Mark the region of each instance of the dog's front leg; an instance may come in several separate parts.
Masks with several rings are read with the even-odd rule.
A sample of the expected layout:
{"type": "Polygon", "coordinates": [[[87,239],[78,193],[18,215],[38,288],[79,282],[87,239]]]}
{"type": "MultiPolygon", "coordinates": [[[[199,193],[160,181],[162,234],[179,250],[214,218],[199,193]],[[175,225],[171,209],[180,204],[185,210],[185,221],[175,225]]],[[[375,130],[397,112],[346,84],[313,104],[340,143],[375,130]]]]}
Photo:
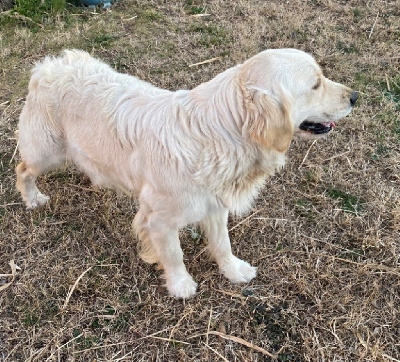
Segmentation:
{"type": "Polygon", "coordinates": [[[183,253],[180,245],[178,228],[170,224],[169,219],[158,215],[154,212],[149,215],[148,220],[147,231],[152,245],[157,254],[157,258],[165,271],[166,286],[170,294],[177,298],[188,298],[194,295],[198,286],[186,269],[183,260],[183,253]]]}
{"type": "Polygon", "coordinates": [[[246,283],[253,279],[256,275],[256,268],[251,266],[250,264],[238,258],[232,254],[231,246],[227,227],[228,213],[228,209],[221,209],[218,211],[209,215],[202,221],[202,225],[208,240],[210,253],[216,260],[222,274],[234,283],[246,283]]]}

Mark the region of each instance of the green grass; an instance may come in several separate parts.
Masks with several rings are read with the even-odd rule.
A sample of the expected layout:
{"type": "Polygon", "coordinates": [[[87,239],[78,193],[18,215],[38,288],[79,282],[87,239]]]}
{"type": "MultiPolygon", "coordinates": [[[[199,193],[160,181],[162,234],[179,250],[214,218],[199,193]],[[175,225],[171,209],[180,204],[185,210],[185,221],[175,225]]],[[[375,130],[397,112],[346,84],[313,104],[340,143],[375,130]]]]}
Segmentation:
{"type": "Polygon", "coordinates": [[[138,19],[140,24],[155,22],[164,20],[164,18],[163,14],[155,10],[139,10],[138,13],[138,19]]]}
{"type": "Polygon", "coordinates": [[[223,28],[223,27],[212,24],[196,23],[190,24],[189,30],[190,32],[197,33],[201,34],[201,35],[198,41],[198,44],[203,46],[207,48],[212,46],[230,43],[232,40],[226,29],[223,28]]]}
{"type": "Polygon", "coordinates": [[[18,14],[30,19],[36,23],[42,23],[49,20],[54,21],[57,14],[63,13],[67,8],[71,8],[71,6],[78,6],[80,1],[76,0],[68,1],[66,0],[16,0],[12,13],[18,14]]]}
{"type": "Polygon", "coordinates": [[[113,34],[109,34],[100,32],[100,34],[95,34],[93,38],[93,42],[95,45],[106,46],[110,46],[112,42],[118,38],[118,36],[113,34]]]}

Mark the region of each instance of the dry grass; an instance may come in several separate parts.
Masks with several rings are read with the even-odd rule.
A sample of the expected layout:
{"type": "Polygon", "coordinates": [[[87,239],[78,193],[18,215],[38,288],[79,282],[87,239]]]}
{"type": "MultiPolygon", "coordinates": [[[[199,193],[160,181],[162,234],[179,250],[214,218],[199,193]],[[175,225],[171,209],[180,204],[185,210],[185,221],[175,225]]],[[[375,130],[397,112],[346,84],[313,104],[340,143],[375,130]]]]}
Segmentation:
{"type": "Polygon", "coordinates": [[[275,354],[280,361],[400,361],[400,243],[400,117],[400,7],[396,1],[247,1],[144,1],[122,0],[107,12],[72,10],[37,23],[11,13],[0,15],[0,275],[0,286],[12,283],[0,292],[0,361],[92,360],[173,361],[261,361],[271,358],[262,351],[275,354]],[[171,89],[190,88],[266,48],[295,47],[312,53],[322,65],[327,75],[358,90],[361,96],[357,107],[329,138],[315,143],[294,141],[290,150],[288,166],[268,183],[249,217],[230,219],[232,246],[238,255],[258,267],[258,277],[248,285],[232,285],[219,275],[215,264],[203,254],[204,243],[200,234],[188,229],[181,234],[188,267],[200,286],[195,298],[185,301],[171,299],[160,285],[160,271],[138,259],[135,240],[129,228],[137,206],[135,200],[109,191],[95,191],[85,176],[72,169],[55,172],[40,178],[40,187],[53,198],[45,208],[26,212],[14,187],[15,179],[13,169],[18,161],[14,132],[27,90],[29,70],[35,61],[70,47],[82,48],[112,64],[119,71],[134,74],[159,86],[171,89]],[[213,58],[221,58],[196,66],[188,66],[213,58]]]}

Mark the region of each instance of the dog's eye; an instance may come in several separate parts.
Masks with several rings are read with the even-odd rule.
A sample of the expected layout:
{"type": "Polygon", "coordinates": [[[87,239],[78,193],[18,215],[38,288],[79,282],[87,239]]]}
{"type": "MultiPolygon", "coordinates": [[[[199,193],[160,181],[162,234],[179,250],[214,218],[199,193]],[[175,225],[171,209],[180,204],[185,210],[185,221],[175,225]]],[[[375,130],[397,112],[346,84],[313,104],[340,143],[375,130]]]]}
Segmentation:
{"type": "Polygon", "coordinates": [[[318,78],[317,83],[311,88],[314,90],[316,90],[320,87],[321,83],[321,78],[318,78]]]}

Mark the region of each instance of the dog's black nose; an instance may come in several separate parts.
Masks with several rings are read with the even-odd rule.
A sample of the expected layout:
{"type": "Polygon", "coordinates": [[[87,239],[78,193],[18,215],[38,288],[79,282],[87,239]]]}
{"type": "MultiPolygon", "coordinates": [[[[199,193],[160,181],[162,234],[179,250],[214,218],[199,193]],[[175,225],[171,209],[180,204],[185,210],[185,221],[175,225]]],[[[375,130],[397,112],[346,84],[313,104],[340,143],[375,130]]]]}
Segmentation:
{"type": "Polygon", "coordinates": [[[350,98],[350,102],[351,106],[354,106],[358,98],[358,93],[354,91],[351,94],[350,98]]]}

